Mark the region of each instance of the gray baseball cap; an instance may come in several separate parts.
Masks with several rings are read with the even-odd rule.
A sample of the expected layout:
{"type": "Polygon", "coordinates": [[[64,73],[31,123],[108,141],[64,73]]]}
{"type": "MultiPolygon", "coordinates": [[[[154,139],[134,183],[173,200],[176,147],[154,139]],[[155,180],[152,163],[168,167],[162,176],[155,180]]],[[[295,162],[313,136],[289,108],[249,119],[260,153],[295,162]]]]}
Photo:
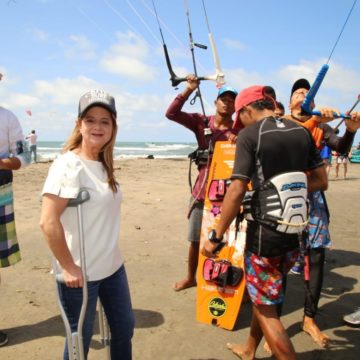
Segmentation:
{"type": "Polygon", "coordinates": [[[86,93],[80,98],[79,103],[78,115],[80,119],[86,111],[91,107],[96,105],[101,106],[105,108],[115,115],[116,118],[117,114],[114,97],[102,90],[95,89],[90,91],[86,93]]]}

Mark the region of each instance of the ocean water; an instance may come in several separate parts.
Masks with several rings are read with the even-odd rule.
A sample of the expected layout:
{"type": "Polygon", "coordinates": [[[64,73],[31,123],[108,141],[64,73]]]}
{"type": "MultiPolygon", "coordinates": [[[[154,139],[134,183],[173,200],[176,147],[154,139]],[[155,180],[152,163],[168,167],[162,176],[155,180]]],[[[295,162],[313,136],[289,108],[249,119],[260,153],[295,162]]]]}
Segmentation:
{"type": "MultiPolygon", "coordinates": [[[[114,150],[114,159],[139,158],[145,158],[150,155],[152,155],[156,158],[186,158],[188,154],[195,150],[197,146],[193,143],[155,142],[116,142],[114,150]]],[[[37,146],[37,152],[40,161],[53,160],[60,154],[64,145],[64,142],[58,141],[38,141],[37,146]]]]}

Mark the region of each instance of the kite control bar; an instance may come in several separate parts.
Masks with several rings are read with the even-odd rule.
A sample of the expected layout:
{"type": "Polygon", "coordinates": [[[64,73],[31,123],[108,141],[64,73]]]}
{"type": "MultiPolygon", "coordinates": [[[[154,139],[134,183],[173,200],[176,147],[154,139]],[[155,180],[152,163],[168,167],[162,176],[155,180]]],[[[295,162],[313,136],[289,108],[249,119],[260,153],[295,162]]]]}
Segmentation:
{"type": "MultiPolygon", "coordinates": [[[[329,64],[324,64],[321,68],[314,82],[306,95],[304,100],[301,106],[302,113],[306,115],[310,115],[321,116],[321,112],[317,110],[312,110],[311,106],[318,91],[327,72],[329,68],[329,64]]],[[[346,119],[350,118],[350,112],[356,107],[359,102],[359,94],[358,99],[354,105],[349,112],[343,113],[334,113],[334,119],[338,118],[342,118],[346,119]]]]}
{"type": "MultiPolygon", "coordinates": [[[[206,76],[198,76],[195,70],[195,75],[199,81],[207,80],[211,80],[216,82],[217,87],[220,87],[225,84],[225,78],[224,74],[221,69],[218,55],[216,49],[214,40],[211,33],[206,13],[205,5],[203,2],[203,5],[206,17],[208,28],[210,43],[212,49],[215,65],[215,74],[206,76]]],[[[167,48],[162,31],[160,20],[158,16],[154,0],[152,2],[154,11],[158,24],[160,33],[162,40],[165,58],[167,67],[170,74],[170,78],[171,84],[174,87],[178,86],[182,82],[188,81],[186,77],[178,77],[175,73],[172,67],[169,54],[167,48]]],[[[194,71],[196,68],[195,61],[193,51],[193,46],[206,50],[208,47],[202,44],[193,42],[189,17],[189,12],[188,7],[186,13],[188,17],[189,34],[190,42],[190,48],[192,53],[194,66],[194,71]]]]}
{"type": "Polygon", "coordinates": [[[322,83],[329,68],[329,64],[324,64],[320,70],[314,82],[306,95],[304,100],[301,106],[302,112],[309,115],[312,114],[314,115],[311,106],[318,91],[322,83]]]}

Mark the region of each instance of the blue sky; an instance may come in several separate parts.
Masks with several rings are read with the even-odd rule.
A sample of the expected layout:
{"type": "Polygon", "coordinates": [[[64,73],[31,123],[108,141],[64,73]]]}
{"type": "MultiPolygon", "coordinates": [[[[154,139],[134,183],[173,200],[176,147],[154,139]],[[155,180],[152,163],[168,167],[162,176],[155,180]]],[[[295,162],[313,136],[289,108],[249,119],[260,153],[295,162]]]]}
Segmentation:
{"type": "MultiPolygon", "coordinates": [[[[119,129],[118,139],[124,141],[195,141],[192,133],[163,117],[167,107],[184,85],[179,85],[178,91],[171,87],[162,49],[161,38],[150,0],[0,0],[1,45],[0,71],[4,76],[0,84],[0,104],[12,110],[19,117],[25,133],[36,128],[40,140],[65,140],[72,129],[76,116],[79,96],[91,89],[100,88],[112,93],[117,101],[119,129]],[[27,108],[31,110],[32,117],[26,113],[27,108]]],[[[343,25],[354,0],[329,1],[321,0],[290,1],[286,0],[205,0],[210,27],[215,40],[227,84],[240,89],[255,84],[268,84],[275,88],[279,99],[287,109],[291,84],[302,76],[312,82],[327,59],[343,25]]],[[[345,111],[351,107],[360,92],[360,50],[358,37],[360,33],[360,3],[357,3],[330,62],[330,68],[316,99],[317,106],[330,106],[345,111]]],[[[165,39],[175,71],[180,76],[193,72],[189,46],[187,22],[183,0],[155,0],[165,39]]],[[[208,34],[201,0],[188,0],[194,42],[209,45],[208,34]]],[[[214,74],[214,64],[210,46],[208,50],[195,49],[199,75],[214,74]]],[[[208,115],[214,112],[213,103],[217,91],[214,81],[204,81],[201,86],[208,115]]],[[[184,110],[192,112],[200,111],[199,104],[191,107],[188,103],[184,110]]],[[[360,140],[357,134],[356,143],[360,140]]]]}

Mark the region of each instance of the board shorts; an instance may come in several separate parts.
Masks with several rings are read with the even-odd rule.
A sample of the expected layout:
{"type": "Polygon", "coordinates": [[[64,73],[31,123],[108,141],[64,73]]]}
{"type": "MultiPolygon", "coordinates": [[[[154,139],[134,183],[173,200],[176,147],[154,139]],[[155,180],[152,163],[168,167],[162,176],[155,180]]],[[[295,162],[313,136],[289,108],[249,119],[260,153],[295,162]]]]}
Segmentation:
{"type": "MultiPolygon", "coordinates": [[[[191,212],[189,218],[188,237],[188,241],[193,242],[198,242],[200,241],[201,233],[201,228],[203,215],[204,201],[200,201],[196,200],[194,204],[191,212]]],[[[189,204],[190,207],[193,203],[195,199],[191,196],[189,204]]]]}
{"type": "Polygon", "coordinates": [[[0,170],[0,268],[13,265],[21,260],[19,245],[17,239],[15,226],[15,222],[13,202],[12,175],[9,171],[0,170]]]}
{"type": "Polygon", "coordinates": [[[341,156],[341,155],[337,157],[337,164],[347,164],[348,162],[348,157],[346,156],[341,156]]]}
{"type": "Polygon", "coordinates": [[[245,251],[245,267],[246,285],[248,293],[253,303],[259,305],[275,305],[283,302],[285,294],[283,287],[283,283],[287,273],[293,266],[299,254],[299,250],[296,249],[279,256],[273,257],[261,257],[249,251],[245,251]]]}
{"type": "Polygon", "coordinates": [[[309,193],[308,198],[309,198],[310,212],[308,227],[307,226],[308,235],[306,239],[306,247],[309,248],[322,248],[320,247],[329,248],[332,244],[329,229],[329,220],[324,199],[320,191],[316,191],[309,193]]]}

